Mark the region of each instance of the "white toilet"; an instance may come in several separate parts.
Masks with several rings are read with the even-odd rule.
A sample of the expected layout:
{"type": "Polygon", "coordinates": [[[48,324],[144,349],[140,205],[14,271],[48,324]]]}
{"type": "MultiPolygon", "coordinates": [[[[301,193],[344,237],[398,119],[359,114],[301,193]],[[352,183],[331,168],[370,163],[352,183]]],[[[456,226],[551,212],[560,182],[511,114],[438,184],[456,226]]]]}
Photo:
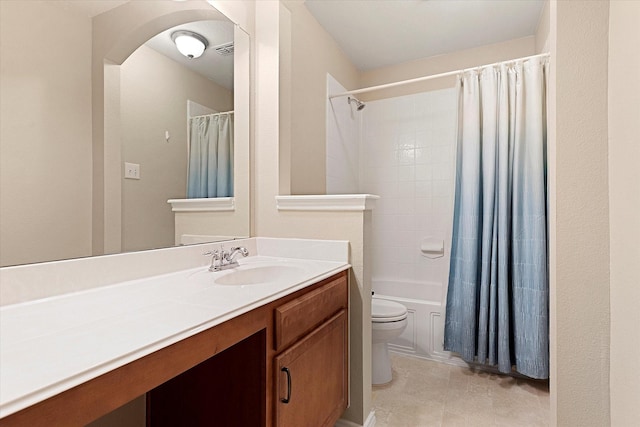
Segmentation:
{"type": "Polygon", "coordinates": [[[396,302],[374,298],[372,300],[372,384],[376,385],[383,384],[390,382],[392,377],[391,365],[388,350],[387,343],[401,334],[407,326],[407,308],[401,304],[396,302]]]}

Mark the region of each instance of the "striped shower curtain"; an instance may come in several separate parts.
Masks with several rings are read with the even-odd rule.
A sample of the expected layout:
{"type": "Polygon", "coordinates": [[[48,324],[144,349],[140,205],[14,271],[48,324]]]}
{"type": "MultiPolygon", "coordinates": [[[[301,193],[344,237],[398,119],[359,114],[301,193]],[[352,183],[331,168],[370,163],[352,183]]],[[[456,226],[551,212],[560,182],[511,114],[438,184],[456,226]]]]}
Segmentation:
{"type": "Polygon", "coordinates": [[[229,113],[222,113],[190,118],[189,153],[187,189],[187,198],[200,198],[233,197],[233,159],[234,155],[233,120],[233,115],[229,113]]]}
{"type": "Polygon", "coordinates": [[[546,129],[546,59],[535,58],[525,61],[467,72],[460,76],[458,83],[459,109],[455,202],[452,247],[445,322],[445,350],[457,352],[467,361],[497,366],[500,372],[516,371],[533,378],[549,378],[549,307],[547,240],[546,129]]]}

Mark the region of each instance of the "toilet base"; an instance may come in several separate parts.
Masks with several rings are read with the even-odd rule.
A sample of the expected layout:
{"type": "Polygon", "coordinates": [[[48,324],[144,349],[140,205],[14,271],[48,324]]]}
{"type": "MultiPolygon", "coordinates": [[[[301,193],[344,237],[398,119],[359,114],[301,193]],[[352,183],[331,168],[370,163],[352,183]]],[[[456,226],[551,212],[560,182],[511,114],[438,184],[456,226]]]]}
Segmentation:
{"type": "Polygon", "coordinates": [[[372,385],[380,385],[388,383],[392,380],[392,372],[390,359],[388,349],[387,342],[381,342],[372,344],[372,385]]]}

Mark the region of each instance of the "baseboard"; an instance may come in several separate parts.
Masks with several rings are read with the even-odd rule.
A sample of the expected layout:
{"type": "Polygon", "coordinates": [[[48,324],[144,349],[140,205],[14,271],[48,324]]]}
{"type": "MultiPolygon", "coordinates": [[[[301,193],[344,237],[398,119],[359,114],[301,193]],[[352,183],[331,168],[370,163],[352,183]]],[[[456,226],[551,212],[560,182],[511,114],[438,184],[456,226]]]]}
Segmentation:
{"type": "Polygon", "coordinates": [[[345,419],[340,419],[335,423],[334,427],[374,427],[376,422],[375,413],[374,411],[370,411],[369,415],[365,421],[364,426],[345,419]]]}
{"type": "Polygon", "coordinates": [[[371,411],[369,415],[365,421],[365,423],[363,427],[374,427],[376,423],[375,411],[371,411]]]}

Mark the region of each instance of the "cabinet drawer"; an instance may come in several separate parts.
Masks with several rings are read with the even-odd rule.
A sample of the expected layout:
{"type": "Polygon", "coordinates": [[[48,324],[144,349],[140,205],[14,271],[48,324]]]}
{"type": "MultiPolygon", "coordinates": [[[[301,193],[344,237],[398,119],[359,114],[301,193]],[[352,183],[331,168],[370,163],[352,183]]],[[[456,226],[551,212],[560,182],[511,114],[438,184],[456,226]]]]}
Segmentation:
{"type": "Polygon", "coordinates": [[[275,347],[277,351],[288,346],[312,330],[341,309],[346,308],[348,304],[347,272],[343,272],[327,280],[327,283],[312,291],[275,309],[275,347]]]}

